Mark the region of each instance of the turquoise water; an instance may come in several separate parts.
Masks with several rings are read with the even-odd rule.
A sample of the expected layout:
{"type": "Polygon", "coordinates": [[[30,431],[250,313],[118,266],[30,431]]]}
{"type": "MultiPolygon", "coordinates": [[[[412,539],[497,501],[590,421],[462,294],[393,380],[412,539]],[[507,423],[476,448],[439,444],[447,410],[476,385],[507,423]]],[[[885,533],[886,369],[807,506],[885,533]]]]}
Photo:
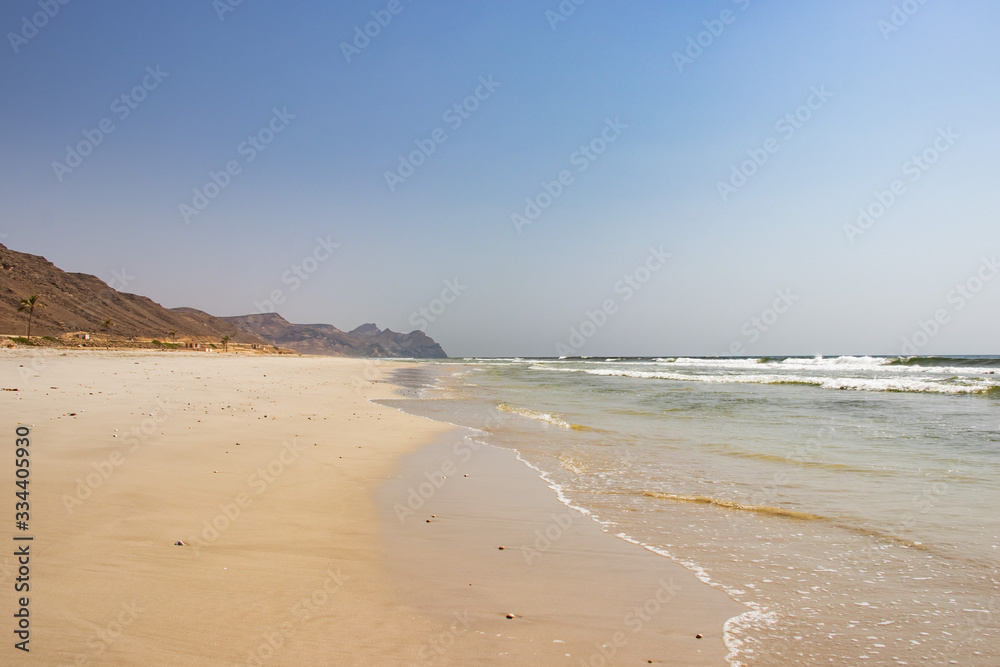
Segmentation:
{"type": "Polygon", "coordinates": [[[528,464],[540,471],[565,503],[587,513],[609,531],[680,562],[752,609],[726,626],[732,664],[933,664],[1000,665],[1000,520],[1000,358],[838,357],[834,358],[470,359],[437,363],[442,381],[422,388],[417,412],[481,429],[485,441],[517,451],[528,464]]]}

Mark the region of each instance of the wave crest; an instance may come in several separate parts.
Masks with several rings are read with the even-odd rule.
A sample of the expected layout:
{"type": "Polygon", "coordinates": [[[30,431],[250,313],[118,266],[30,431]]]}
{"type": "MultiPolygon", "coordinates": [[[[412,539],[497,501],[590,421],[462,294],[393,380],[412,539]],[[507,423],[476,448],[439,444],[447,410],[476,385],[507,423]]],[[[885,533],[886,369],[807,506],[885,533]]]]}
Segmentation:
{"type": "Polygon", "coordinates": [[[553,413],[529,409],[510,405],[506,403],[501,403],[495,408],[499,411],[517,415],[529,419],[573,430],[594,430],[589,427],[577,424],[570,423],[564,420],[559,416],[553,413]]]}

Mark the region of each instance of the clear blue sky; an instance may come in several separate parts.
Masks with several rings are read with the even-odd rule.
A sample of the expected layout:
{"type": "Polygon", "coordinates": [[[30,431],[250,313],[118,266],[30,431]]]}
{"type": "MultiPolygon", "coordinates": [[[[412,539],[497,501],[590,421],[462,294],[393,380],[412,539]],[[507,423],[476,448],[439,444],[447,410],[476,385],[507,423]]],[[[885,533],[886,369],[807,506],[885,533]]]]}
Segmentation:
{"type": "Polygon", "coordinates": [[[1000,252],[996,186],[1000,107],[1000,5],[984,0],[773,2],[585,2],[559,22],[559,1],[475,3],[410,0],[351,3],[204,0],[170,3],[52,1],[10,0],[0,10],[0,233],[11,248],[43,255],[64,269],[95,274],[134,293],[227,316],[254,312],[275,289],[282,292],[277,311],[293,322],[328,322],[347,330],[369,320],[402,332],[419,323],[453,355],[554,355],[560,342],[579,354],[727,354],[736,342],[742,354],[899,353],[915,333],[919,353],[1000,353],[1000,283],[981,259],[1000,252]],[[435,148],[411,173],[386,180],[418,143],[435,148]],[[214,171],[225,186],[195,215],[195,189],[204,189],[214,171]],[[511,216],[531,214],[526,198],[549,206],[519,232],[511,216]],[[865,229],[856,227],[859,207],[879,213],[878,193],[890,205],[865,229]],[[339,245],[325,261],[312,260],[320,238],[339,245]],[[345,49],[375,19],[370,40],[345,49]],[[665,262],[650,257],[649,247],[671,254],[665,262]],[[456,278],[460,287],[434,303],[456,278]],[[83,142],[84,158],[66,156],[83,142]]]}

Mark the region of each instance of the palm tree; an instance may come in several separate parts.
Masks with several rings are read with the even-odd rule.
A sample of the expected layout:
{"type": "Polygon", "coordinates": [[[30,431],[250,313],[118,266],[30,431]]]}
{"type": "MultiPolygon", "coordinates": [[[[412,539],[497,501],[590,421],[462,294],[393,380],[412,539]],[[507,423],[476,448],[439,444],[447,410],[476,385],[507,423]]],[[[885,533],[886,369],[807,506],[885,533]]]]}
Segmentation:
{"type": "Polygon", "coordinates": [[[231,339],[229,335],[226,335],[222,337],[221,341],[226,352],[228,351],[228,344],[231,339]]]}
{"type": "Polygon", "coordinates": [[[176,330],[171,329],[168,333],[168,339],[174,339],[176,336],[176,330]]]}
{"type": "Polygon", "coordinates": [[[22,298],[16,312],[28,311],[27,335],[27,339],[30,344],[31,337],[31,326],[34,310],[36,306],[44,307],[44,304],[39,303],[39,295],[32,295],[27,298],[22,298]]]}
{"type": "Polygon", "coordinates": [[[106,349],[110,350],[110,344],[111,340],[110,337],[111,333],[111,329],[113,324],[111,319],[105,319],[100,324],[101,328],[107,331],[106,345],[106,349]]]}

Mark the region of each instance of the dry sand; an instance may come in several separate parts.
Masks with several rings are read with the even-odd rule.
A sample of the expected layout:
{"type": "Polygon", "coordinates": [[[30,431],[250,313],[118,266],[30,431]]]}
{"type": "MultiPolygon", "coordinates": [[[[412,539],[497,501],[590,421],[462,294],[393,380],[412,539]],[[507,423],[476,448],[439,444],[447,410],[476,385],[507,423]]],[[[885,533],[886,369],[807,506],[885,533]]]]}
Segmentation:
{"type": "Polygon", "coordinates": [[[721,619],[741,611],[671,562],[604,534],[579,514],[554,545],[529,565],[518,547],[565,509],[533,474],[500,450],[479,450],[466,464],[466,485],[446,484],[431,497],[441,519],[427,525],[422,515],[400,523],[392,513],[393,498],[439,464],[461,434],[450,427],[367,402],[392,396],[392,386],[373,381],[394,364],[360,360],[167,353],[75,352],[38,356],[22,351],[0,351],[0,387],[19,391],[0,391],[0,428],[10,453],[0,460],[1,511],[10,513],[0,564],[0,616],[7,618],[0,664],[77,665],[375,665],[438,664],[578,664],[621,630],[628,638],[612,664],[632,664],[639,653],[660,664],[722,664],[721,619]],[[14,649],[14,535],[30,535],[30,655],[14,649]],[[17,424],[31,424],[30,531],[15,531],[13,440],[17,424]],[[636,634],[621,614],[636,604],[656,598],[663,580],[662,607],[636,634]],[[469,626],[448,650],[438,650],[462,620],[469,626]]]}

